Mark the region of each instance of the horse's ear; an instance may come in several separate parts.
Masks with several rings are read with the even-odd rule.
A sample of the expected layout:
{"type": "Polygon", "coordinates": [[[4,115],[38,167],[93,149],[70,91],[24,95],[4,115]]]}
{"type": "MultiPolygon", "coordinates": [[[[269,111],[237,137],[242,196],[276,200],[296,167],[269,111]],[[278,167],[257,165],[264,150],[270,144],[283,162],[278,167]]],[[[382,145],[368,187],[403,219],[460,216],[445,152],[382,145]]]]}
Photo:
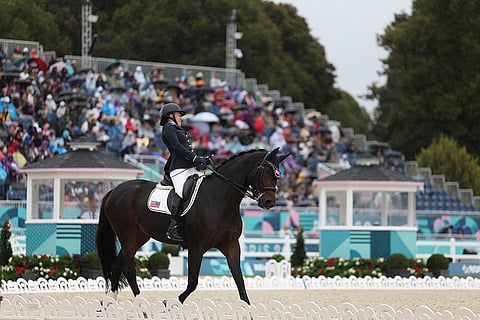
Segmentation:
{"type": "Polygon", "coordinates": [[[269,160],[274,158],[278,152],[280,148],[281,147],[278,147],[274,149],[266,154],[265,159],[265,160],[269,160]]]}
{"type": "Polygon", "coordinates": [[[278,163],[280,163],[286,159],[291,153],[286,153],[288,154],[282,155],[278,157],[277,158],[278,163]]]}

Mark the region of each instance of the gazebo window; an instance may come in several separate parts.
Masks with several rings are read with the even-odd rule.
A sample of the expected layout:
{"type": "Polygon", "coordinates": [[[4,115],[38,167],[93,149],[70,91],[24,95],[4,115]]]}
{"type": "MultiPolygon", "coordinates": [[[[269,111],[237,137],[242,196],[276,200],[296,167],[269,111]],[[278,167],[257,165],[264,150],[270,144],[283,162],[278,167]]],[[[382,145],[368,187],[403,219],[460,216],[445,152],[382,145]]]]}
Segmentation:
{"type": "Polygon", "coordinates": [[[33,181],[33,202],[32,219],[53,219],[54,201],[54,179],[41,179],[33,181]]]}

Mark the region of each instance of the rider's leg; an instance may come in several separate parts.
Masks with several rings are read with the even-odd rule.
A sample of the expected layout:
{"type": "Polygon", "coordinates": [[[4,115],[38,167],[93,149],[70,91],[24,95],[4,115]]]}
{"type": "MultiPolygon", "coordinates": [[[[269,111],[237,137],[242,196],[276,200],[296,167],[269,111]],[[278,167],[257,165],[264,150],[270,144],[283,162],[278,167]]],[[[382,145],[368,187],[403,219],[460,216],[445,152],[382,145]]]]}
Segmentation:
{"type": "Polygon", "coordinates": [[[172,212],[170,223],[166,235],[170,239],[176,241],[183,242],[183,229],[180,215],[182,210],[183,204],[183,200],[176,192],[171,206],[171,214],[172,212]]]}

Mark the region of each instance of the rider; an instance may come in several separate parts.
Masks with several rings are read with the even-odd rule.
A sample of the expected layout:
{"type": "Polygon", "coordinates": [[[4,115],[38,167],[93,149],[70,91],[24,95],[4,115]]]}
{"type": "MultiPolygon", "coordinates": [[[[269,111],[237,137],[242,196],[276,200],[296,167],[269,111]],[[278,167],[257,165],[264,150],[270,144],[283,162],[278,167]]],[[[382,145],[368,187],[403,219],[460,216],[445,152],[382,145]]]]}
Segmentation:
{"type": "Polygon", "coordinates": [[[165,166],[165,174],[170,176],[175,190],[175,195],[171,210],[172,214],[169,226],[166,235],[171,240],[183,242],[183,233],[180,215],[183,203],[183,187],[187,178],[193,174],[197,174],[197,170],[205,169],[207,162],[207,158],[196,155],[192,148],[191,141],[184,128],[181,127],[182,121],[182,117],[185,113],[178,104],[172,103],[165,104],[161,111],[161,119],[160,123],[163,127],[162,134],[162,139],[169,151],[170,155],[165,166]]]}

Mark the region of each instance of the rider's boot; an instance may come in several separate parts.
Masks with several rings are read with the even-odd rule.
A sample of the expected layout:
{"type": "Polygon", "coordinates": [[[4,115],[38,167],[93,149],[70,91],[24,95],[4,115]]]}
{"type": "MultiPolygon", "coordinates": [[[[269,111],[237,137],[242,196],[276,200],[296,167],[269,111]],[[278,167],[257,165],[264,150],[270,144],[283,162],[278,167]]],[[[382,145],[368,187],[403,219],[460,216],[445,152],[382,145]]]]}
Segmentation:
{"type": "Polygon", "coordinates": [[[167,238],[179,242],[183,242],[183,228],[180,215],[182,210],[183,199],[175,193],[175,196],[172,203],[171,210],[172,215],[171,217],[170,224],[166,233],[167,238]]]}

